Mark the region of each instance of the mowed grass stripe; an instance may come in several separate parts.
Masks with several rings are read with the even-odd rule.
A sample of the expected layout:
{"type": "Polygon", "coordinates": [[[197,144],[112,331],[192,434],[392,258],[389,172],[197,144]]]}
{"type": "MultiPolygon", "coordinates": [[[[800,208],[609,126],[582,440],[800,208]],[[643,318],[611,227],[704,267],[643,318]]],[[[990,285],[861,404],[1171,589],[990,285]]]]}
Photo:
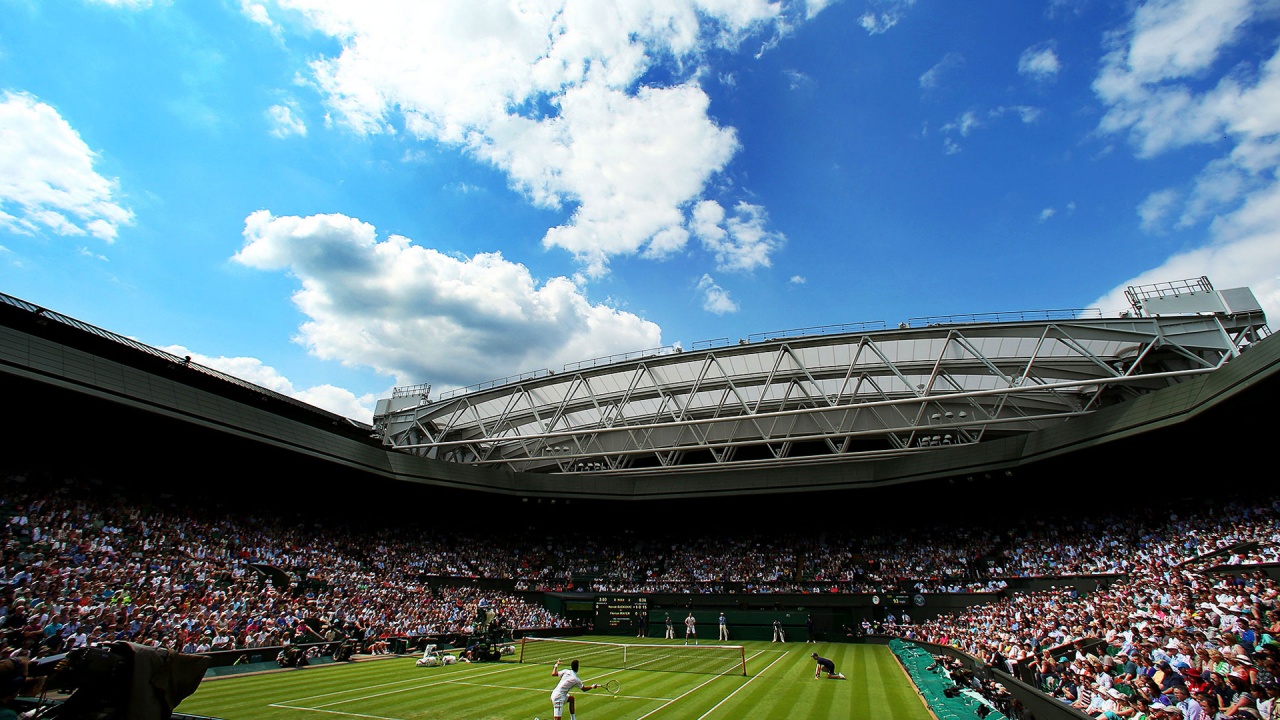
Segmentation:
{"type": "MultiPolygon", "coordinates": [[[[578,711],[585,720],[725,720],[731,718],[875,718],[879,720],[927,720],[931,718],[887,647],[849,644],[781,644],[760,641],[741,643],[747,648],[749,677],[594,668],[584,663],[581,675],[587,684],[617,678],[622,688],[616,697],[602,690],[577,693],[578,711]],[[849,681],[813,679],[814,663],[808,654],[815,652],[833,659],[849,681]]],[[[177,709],[182,712],[236,720],[375,720],[530,720],[535,717],[551,718],[550,693],[556,681],[546,664],[493,663],[417,669],[413,656],[311,668],[256,676],[226,677],[206,683],[177,709]]]]}
{"type": "Polygon", "coordinates": [[[881,715],[888,720],[930,720],[932,715],[920,700],[915,688],[899,662],[887,646],[864,646],[867,656],[868,673],[873,672],[875,677],[867,678],[871,691],[868,698],[869,710],[878,704],[885,709],[881,715]]]}

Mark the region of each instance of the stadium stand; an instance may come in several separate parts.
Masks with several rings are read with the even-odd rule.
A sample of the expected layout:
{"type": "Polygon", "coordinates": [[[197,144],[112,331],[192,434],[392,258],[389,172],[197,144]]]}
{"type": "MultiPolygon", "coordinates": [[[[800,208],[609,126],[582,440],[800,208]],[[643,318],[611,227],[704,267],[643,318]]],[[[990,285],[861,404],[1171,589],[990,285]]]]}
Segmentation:
{"type": "MultiPolygon", "coordinates": [[[[124,641],[258,668],[326,658],[421,652],[427,646],[473,648],[478,618],[489,612],[508,636],[573,634],[590,628],[591,619],[555,600],[613,593],[649,595],[649,626],[659,635],[662,611],[731,610],[758,619],[761,640],[778,616],[801,605],[817,608],[822,639],[889,644],[938,717],[1054,718],[1053,708],[1106,720],[1271,718],[1280,659],[1280,500],[1270,482],[1268,452],[1276,387],[1276,342],[1262,339],[1211,378],[1151,401],[1064,422],[1051,434],[990,443],[1004,454],[970,473],[950,458],[977,458],[983,444],[887,459],[878,469],[911,464],[912,483],[847,491],[699,497],[695,473],[668,482],[690,486],[690,497],[632,502],[574,497],[586,477],[542,477],[554,490],[541,497],[497,485],[480,494],[473,489],[498,476],[421,457],[402,462],[437,473],[419,485],[365,428],[257,390],[144,351],[111,337],[87,341],[67,319],[44,326],[30,308],[21,308],[23,326],[8,331],[28,364],[5,366],[5,394],[26,420],[10,431],[0,488],[0,657],[40,658],[124,641]],[[1125,438],[1111,439],[1111,426],[1125,423],[1125,438]],[[1036,454],[1050,436],[1053,453],[1036,454]]],[[[752,626],[734,618],[734,632],[749,640],[752,626]]],[[[801,639],[799,615],[788,623],[790,638],[801,639]]]]}

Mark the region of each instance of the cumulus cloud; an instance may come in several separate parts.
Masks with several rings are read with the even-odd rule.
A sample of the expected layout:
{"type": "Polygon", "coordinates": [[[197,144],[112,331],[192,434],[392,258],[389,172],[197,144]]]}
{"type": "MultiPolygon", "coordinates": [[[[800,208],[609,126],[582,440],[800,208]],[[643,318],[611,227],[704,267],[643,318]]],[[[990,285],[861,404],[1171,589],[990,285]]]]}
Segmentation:
{"type": "Polygon", "coordinates": [[[1052,218],[1056,213],[1056,209],[1052,207],[1045,207],[1039,214],[1039,218],[1040,222],[1044,222],[1052,218]]]}
{"type": "Polygon", "coordinates": [[[1275,223],[1280,217],[1280,186],[1276,183],[1280,162],[1280,56],[1274,43],[1267,44],[1262,61],[1255,62],[1255,50],[1251,46],[1241,59],[1227,57],[1252,25],[1266,30],[1274,19],[1273,5],[1246,0],[1163,0],[1137,6],[1128,24],[1117,33],[1092,88],[1107,107],[1098,132],[1127,135],[1139,157],[1152,157],[1191,145],[1228,146],[1225,154],[1207,163],[1197,176],[1186,183],[1152,192],[1137,208],[1143,229],[1164,229],[1176,215],[1180,229],[1208,223],[1204,245],[1178,254],[1113,290],[1099,302],[1112,302],[1125,285],[1208,275],[1216,286],[1249,285],[1271,315],[1280,310],[1277,279],[1280,275],[1279,238],[1275,223]]]}
{"type": "Polygon", "coordinates": [[[700,199],[712,176],[724,169],[739,147],[735,131],[717,125],[708,113],[709,98],[696,83],[708,51],[738,48],[748,38],[786,33],[801,13],[819,11],[823,3],[787,4],[758,0],[730,3],[708,0],[635,3],[624,0],[572,0],[561,4],[511,3],[501,0],[454,3],[403,1],[353,4],[344,0],[276,0],[291,11],[277,17],[304,18],[309,27],[333,38],[340,49],[310,65],[333,120],[361,134],[405,131],[414,137],[454,145],[508,174],[512,185],[539,207],[571,210],[568,222],[545,233],[543,245],[571,252],[590,277],[606,274],[609,258],[620,255],[669,256],[687,219],[684,210],[700,199]],[[668,84],[643,82],[658,65],[676,78],[668,84]]]}
{"type": "Polygon", "coordinates": [[[1056,78],[1061,68],[1060,61],[1052,45],[1041,45],[1027,48],[1020,56],[1018,64],[1018,73],[1039,82],[1046,82],[1056,78]]]}
{"type": "Polygon", "coordinates": [[[807,278],[803,276],[799,275],[792,275],[788,282],[794,285],[801,285],[807,283],[807,278]]]}
{"type": "Polygon", "coordinates": [[[635,315],[589,301],[575,283],[561,276],[539,282],[526,267],[492,253],[464,257],[447,255],[395,235],[379,240],[373,226],[342,214],[276,217],[264,209],[246,217],[244,244],[233,260],[248,267],[291,274],[301,284],[292,301],[306,317],[297,337],[316,357],[372,368],[395,377],[397,385],[429,382],[439,389],[462,386],[526,370],[557,368],[570,361],[661,345],[660,327],[635,315]]]}
{"type": "Polygon", "coordinates": [[[287,104],[278,104],[270,107],[266,112],[267,118],[271,125],[270,134],[278,138],[286,138],[292,136],[307,136],[307,126],[301,118],[295,115],[292,107],[287,104]]]}
{"type": "Polygon", "coordinates": [[[120,227],[132,223],[134,214],[120,203],[118,181],[101,175],[93,168],[97,157],[71,125],[53,108],[27,93],[7,91],[0,95],[0,227],[23,234],[47,232],[65,236],[92,236],[109,243],[116,239],[120,227]]]}
{"type": "Polygon", "coordinates": [[[192,362],[233,376],[245,381],[340,415],[366,423],[372,423],[373,408],[377,399],[371,394],[357,396],[348,390],[327,384],[304,389],[296,388],[292,382],[275,368],[264,363],[260,359],[251,357],[212,357],[193,352],[179,344],[160,348],[165,351],[181,357],[190,357],[192,362]]]}
{"type": "Polygon", "coordinates": [[[697,283],[697,288],[703,295],[703,309],[717,315],[723,315],[737,312],[739,308],[738,304],[732,300],[729,292],[718,285],[710,275],[704,274],[697,283]]]}
{"type": "MultiPolygon", "coordinates": [[[[1224,128],[1249,133],[1249,111],[1263,110],[1263,103],[1274,99],[1275,58],[1268,62],[1265,76],[1251,86],[1242,86],[1236,74],[1226,74],[1214,90],[1202,93],[1192,81],[1201,79],[1236,39],[1240,31],[1260,9],[1249,0],[1168,0],[1148,3],[1138,7],[1128,28],[1117,36],[1116,46],[1105,55],[1102,70],[1093,85],[1094,91],[1108,108],[1099,128],[1106,133],[1128,132],[1142,156],[1152,156],[1167,150],[1220,137],[1224,128]]],[[[1274,121],[1277,112],[1274,108],[1259,119],[1274,121]]]]}
{"type": "Polygon", "coordinates": [[[1211,226],[1209,241],[1203,246],[1173,255],[1160,264],[1118,285],[1095,301],[1094,305],[1108,311],[1128,309],[1128,304],[1123,293],[1126,286],[1148,284],[1204,276],[1209,277],[1216,288],[1250,287],[1269,318],[1280,317],[1280,185],[1274,184],[1263,190],[1252,194],[1240,208],[1229,216],[1221,218],[1211,226]]]}
{"type": "Polygon", "coordinates": [[[785,236],[768,230],[767,215],[762,207],[743,202],[736,204],[733,215],[728,215],[719,203],[709,200],[698,203],[693,212],[691,231],[715,257],[717,270],[747,272],[757,268],[771,266],[771,257],[785,242],[785,236]]]}

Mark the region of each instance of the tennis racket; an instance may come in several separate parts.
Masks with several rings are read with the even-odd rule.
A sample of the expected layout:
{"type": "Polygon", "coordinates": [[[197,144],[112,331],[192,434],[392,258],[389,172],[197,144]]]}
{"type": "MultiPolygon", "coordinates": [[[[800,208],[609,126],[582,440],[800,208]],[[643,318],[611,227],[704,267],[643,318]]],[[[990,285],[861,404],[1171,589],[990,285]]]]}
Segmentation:
{"type": "Polygon", "coordinates": [[[620,684],[618,680],[612,679],[601,685],[601,687],[611,694],[616,694],[620,688],[620,684]]]}

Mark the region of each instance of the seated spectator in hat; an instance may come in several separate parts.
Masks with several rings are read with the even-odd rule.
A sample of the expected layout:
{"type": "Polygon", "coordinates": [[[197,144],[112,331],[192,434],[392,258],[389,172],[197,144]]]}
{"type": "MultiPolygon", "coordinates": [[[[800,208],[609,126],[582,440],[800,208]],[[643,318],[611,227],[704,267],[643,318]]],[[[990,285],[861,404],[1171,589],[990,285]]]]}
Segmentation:
{"type": "Polygon", "coordinates": [[[1184,680],[1187,689],[1192,696],[1206,691],[1210,684],[1205,676],[1198,668],[1190,667],[1184,671],[1184,680]]]}
{"type": "Polygon", "coordinates": [[[1230,661],[1232,666],[1228,676],[1235,681],[1239,681],[1248,686],[1256,684],[1257,676],[1257,672],[1252,660],[1248,655],[1240,654],[1230,661]]]}

